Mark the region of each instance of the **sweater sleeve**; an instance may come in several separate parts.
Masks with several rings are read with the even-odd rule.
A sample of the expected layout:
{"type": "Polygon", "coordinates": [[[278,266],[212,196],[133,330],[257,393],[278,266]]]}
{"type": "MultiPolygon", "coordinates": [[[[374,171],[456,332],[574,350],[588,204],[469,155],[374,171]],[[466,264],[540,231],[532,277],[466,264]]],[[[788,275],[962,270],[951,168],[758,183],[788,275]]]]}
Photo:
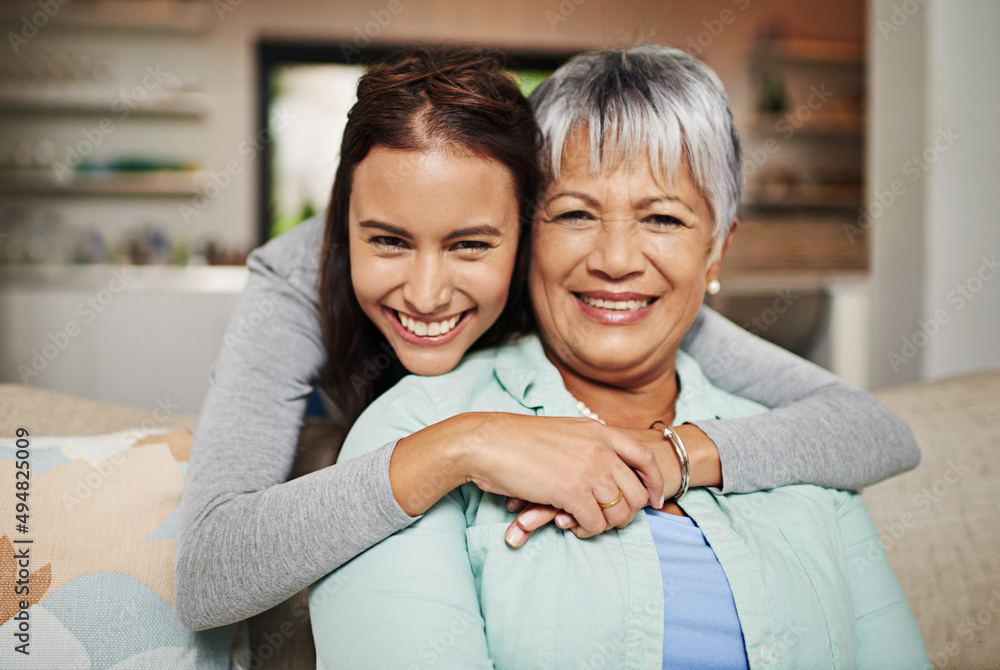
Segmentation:
{"type": "Polygon", "coordinates": [[[388,467],[394,443],[288,482],[295,455],[307,400],[325,360],[315,296],[317,243],[305,223],[298,229],[258,250],[248,260],[249,280],[228,325],[221,350],[212,369],[210,386],[194,436],[180,511],[175,570],[175,604],[179,621],[192,631],[215,627],[247,618],[280,603],[377,542],[413,522],[392,495],[388,467]]]}
{"type": "Polygon", "coordinates": [[[853,491],[916,467],[920,459],[919,447],[908,426],[870,394],[856,389],[829,372],[747,332],[705,306],[682,342],[682,348],[698,361],[712,385],[775,409],[768,413],[744,419],[693,422],[715,442],[719,451],[723,476],[722,493],[743,493],[794,484],[810,484],[853,491]]]}

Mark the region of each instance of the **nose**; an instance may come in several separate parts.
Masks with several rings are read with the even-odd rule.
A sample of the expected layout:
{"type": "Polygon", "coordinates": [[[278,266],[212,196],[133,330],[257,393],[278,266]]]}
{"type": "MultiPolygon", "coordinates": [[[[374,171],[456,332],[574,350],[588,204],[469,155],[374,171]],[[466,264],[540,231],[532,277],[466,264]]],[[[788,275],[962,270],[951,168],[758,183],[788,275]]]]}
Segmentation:
{"type": "Polygon", "coordinates": [[[613,280],[629,279],[643,272],[646,263],[640,236],[631,225],[603,225],[600,234],[594,236],[594,246],[588,258],[588,269],[613,280]]]}
{"type": "Polygon", "coordinates": [[[444,309],[450,304],[452,297],[452,281],[446,261],[438,254],[419,254],[409,266],[403,290],[403,297],[408,309],[412,309],[415,315],[432,315],[444,309]]]}

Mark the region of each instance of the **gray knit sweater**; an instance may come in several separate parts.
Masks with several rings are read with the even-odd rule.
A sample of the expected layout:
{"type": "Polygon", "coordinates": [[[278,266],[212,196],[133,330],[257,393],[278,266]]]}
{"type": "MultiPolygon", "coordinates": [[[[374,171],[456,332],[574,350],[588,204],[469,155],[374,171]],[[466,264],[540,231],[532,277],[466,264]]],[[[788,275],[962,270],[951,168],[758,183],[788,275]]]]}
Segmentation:
{"type": "MultiPolygon", "coordinates": [[[[317,302],[318,255],[324,226],[319,216],[261,247],[248,258],[249,280],[232,317],[211,374],[211,384],[194,437],[180,515],[176,556],[175,601],[179,619],[188,629],[199,630],[246,619],[285,600],[377,542],[413,522],[394,500],[387,469],[394,444],[288,482],[306,403],[325,361],[317,302]]],[[[681,345],[700,363],[713,385],[777,409],[757,417],[728,421],[704,421],[697,424],[719,447],[725,492],[747,492],[796,483],[812,483],[832,488],[857,489],[917,466],[920,455],[915,441],[907,426],[867,393],[852,388],[828,372],[750,334],[705,307],[681,345]]]]}

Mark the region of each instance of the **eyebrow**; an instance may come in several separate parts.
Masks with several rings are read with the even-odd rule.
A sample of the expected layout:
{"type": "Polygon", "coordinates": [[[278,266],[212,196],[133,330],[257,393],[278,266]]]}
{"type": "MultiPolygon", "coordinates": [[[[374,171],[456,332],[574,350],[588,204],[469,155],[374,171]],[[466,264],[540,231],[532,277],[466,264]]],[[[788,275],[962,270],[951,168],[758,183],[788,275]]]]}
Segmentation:
{"type": "Polygon", "coordinates": [[[381,230],[393,236],[409,239],[411,236],[409,232],[403,229],[381,221],[375,220],[364,220],[359,223],[360,228],[371,228],[381,230]]]}
{"type": "MultiPolygon", "coordinates": [[[[444,237],[444,241],[450,241],[455,239],[467,237],[481,236],[502,237],[501,231],[495,227],[490,225],[479,225],[453,231],[444,237]]],[[[390,235],[402,238],[410,239],[412,236],[407,230],[378,220],[364,220],[359,223],[360,228],[369,228],[378,229],[383,231],[390,235]]]]}
{"type": "Polygon", "coordinates": [[[669,201],[679,203],[687,209],[693,214],[696,213],[690,205],[680,198],[673,196],[663,195],[665,196],[655,196],[646,198],[640,201],[637,205],[640,208],[644,208],[656,203],[664,201],[669,201]]]}
{"type": "MultiPolygon", "coordinates": [[[[664,201],[669,201],[679,203],[694,214],[693,208],[680,198],[673,196],[663,195],[665,196],[654,196],[643,199],[635,205],[639,208],[645,208],[653,204],[664,201]]],[[[546,200],[546,207],[555,200],[561,197],[568,196],[575,197],[583,201],[590,206],[595,208],[599,206],[599,202],[592,197],[584,193],[568,191],[563,191],[546,200]]]]}

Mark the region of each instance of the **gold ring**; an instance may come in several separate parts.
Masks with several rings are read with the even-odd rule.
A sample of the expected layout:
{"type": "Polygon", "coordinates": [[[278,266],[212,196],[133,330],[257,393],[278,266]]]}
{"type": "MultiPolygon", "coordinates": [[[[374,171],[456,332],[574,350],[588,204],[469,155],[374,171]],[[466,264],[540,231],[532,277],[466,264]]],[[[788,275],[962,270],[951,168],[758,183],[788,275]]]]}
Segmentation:
{"type": "Polygon", "coordinates": [[[609,503],[598,503],[600,508],[605,509],[609,508],[615,505],[621,501],[623,496],[622,490],[619,488],[619,493],[617,498],[613,502],[609,503]]]}

